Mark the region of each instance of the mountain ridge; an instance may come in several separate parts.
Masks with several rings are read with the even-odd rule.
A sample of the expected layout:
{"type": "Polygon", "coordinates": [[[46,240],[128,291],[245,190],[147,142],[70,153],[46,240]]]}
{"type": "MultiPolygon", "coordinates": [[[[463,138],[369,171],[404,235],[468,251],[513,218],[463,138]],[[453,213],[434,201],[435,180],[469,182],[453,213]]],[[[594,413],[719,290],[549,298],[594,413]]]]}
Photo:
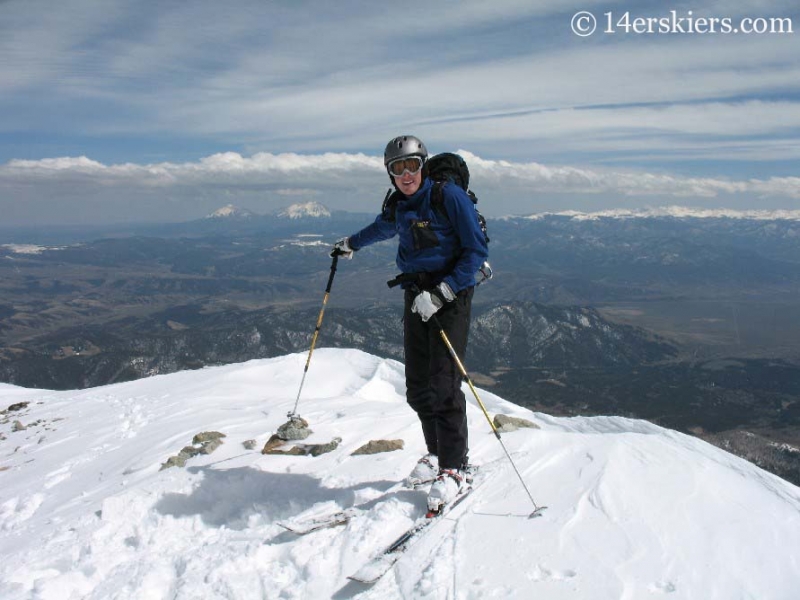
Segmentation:
{"type": "Polygon", "coordinates": [[[5,403],[17,405],[0,423],[4,498],[0,513],[0,595],[9,600],[64,597],[137,599],[144,597],[235,599],[271,593],[289,598],[360,597],[436,600],[464,595],[479,596],[616,599],[620,597],[743,598],[790,600],[796,592],[796,566],[800,560],[800,489],[704,442],[645,422],[619,417],[558,419],[517,407],[484,390],[478,390],[489,411],[530,419],[539,427],[502,434],[505,445],[538,503],[548,506],[540,519],[529,520],[530,502],[474,400],[467,392],[471,456],[487,480],[465,507],[414,548],[373,589],[350,585],[345,578],[425,511],[425,491],[387,493],[425,451],[416,417],[404,402],[402,365],[357,351],[320,348],[314,355],[298,409],[312,427],[311,444],[342,438],[336,450],[318,457],[261,455],[257,450],[286,419],[307,357],[302,353],[169,375],[75,392],[28,390],[0,384],[5,403]],[[344,508],[363,503],[369,508],[346,526],[297,537],[283,531],[278,520],[344,508]],[[193,456],[184,468],[161,469],[165,461],[202,432],[219,432],[224,443],[211,454],[193,456]],[[405,440],[405,450],[372,456],[350,456],[357,447],[375,438],[405,440]]]}

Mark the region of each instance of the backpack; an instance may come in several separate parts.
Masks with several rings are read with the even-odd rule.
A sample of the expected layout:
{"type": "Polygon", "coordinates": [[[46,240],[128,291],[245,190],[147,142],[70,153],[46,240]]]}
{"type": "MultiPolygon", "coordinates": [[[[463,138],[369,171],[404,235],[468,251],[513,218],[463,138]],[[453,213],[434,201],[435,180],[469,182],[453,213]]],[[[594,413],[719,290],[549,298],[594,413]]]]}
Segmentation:
{"type": "MultiPolygon", "coordinates": [[[[453,153],[441,153],[430,158],[425,165],[427,175],[433,182],[433,187],[431,193],[431,205],[434,210],[446,216],[446,212],[443,205],[444,201],[442,188],[446,183],[451,182],[462,188],[473,202],[480,227],[487,244],[490,240],[487,231],[486,220],[477,207],[478,198],[469,188],[470,173],[466,162],[460,155],[453,153]]],[[[394,223],[397,203],[400,198],[400,192],[395,189],[390,189],[387,193],[382,206],[382,211],[388,221],[394,223]]]]}

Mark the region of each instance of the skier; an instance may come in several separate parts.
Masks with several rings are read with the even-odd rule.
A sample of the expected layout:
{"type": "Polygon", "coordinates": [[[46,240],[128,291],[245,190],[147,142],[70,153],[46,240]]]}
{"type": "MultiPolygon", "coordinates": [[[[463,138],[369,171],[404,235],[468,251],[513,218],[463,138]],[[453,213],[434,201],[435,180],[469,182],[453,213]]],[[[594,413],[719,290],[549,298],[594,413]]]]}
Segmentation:
{"type": "Polygon", "coordinates": [[[428,152],[422,141],[410,134],[392,139],[385,148],[384,163],[399,200],[394,204],[387,203],[374,222],[353,235],[337,240],[331,253],[352,259],[354,252],[368,245],[398,236],[399,242],[396,263],[402,274],[399,278],[404,289],[404,345],[407,404],[418,414],[428,453],[419,460],[406,481],[411,485],[433,482],[428,497],[428,510],[437,511],[457,497],[465,483],[468,448],[468,437],[465,396],[461,390],[461,375],[431,319],[434,313],[459,357],[463,357],[466,351],[475,276],[488,256],[488,248],[472,199],[457,185],[448,182],[441,189],[441,206],[432,206],[433,183],[426,170],[428,152]]]}

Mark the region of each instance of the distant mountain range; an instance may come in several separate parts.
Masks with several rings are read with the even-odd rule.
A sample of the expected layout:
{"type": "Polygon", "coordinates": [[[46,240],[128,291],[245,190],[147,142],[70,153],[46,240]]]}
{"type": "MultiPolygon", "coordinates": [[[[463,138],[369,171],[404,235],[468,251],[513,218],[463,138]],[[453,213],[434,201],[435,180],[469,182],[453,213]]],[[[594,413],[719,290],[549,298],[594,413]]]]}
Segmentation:
{"type": "Polygon", "coordinates": [[[206,219],[246,219],[254,217],[256,215],[249,210],[237,207],[232,204],[229,204],[216,210],[207,216],[206,219]]]}
{"type": "Polygon", "coordinates": [[[259,215],[247,209],[241,208],[231,204],[222,207],[207,215],[206,219],[248,220],[277,217],[291,219],[324,218],[331,218],[331,211],[323,205],[317,202],[310,201],[310,202],[299,203],[293,204],[274,213],[265,215],[259,215]]]}
{"type": "Polygon", "coordinates": [[[312,218],[331,218],[331,213],[328,208],[321,204],[316,202],[307,202],[292,205],[278,212],[276,216],[280,217],[293,219],[312,218]]]}
{"type": "Polygon", "coordinates": [[[638,219],[661,218],[665,217],[683,219],[695,218],[714,219],[764,220],[781,220],[800,221],[800,210],[748,210],[726,209],[704,209],[692,207],[676,206],[668,206],[639,209],[611,209],[591,212],[573,211],[547,212],[528,215],[526,218],[536,219],[551,216],[559,216],[568,217],[578,220],[594,220],[606,218],[617,219],[638,219]]]}
{"type": "MultiPolygon", "coordinates": [[[[299,310],[279,307],[252,311],[233,310],[210,313],[200,304],[170,307],[145,319],[119,319],[108,325],[65,329],[56,335],[43,337],[27,351],[20,350],[12,360],[0,361],[0,380],[29,387],[82,388],[213,364],[225,364],[307,350],[318,311],[314,309],[299,310]]],[[[513,303],[477,309],[467,360],[480,372],[536,367],[597,368],[648,363],[675,357],[676,349],[669,343],[638,328],[610,323],[592,309],[575,307],[549,307],[532,303],[513,303]]],[[[398,306],[382,308],[328,308],[321,346],[354,347],[389,358],[403,359],[401,310],[398,306]]]]}
{"type": "MultiPolygon", "coordinates": [[[[495,279],[477,289],[467,364],[477,383],[521,404],[557,414],[611,414],[642,417],[727,444],[793,481],[800,481],[800,452],[785,448],[800,448],[800,259],[800,223],[790,215],[701,215],[672,210],[661,213],[571,213],[489,220],[490,250],[495,279]]],[[[223,206],[216,216],[183,223],[139,225],[112,229],[34,231],[0,235],[0,380],[35,387],[84,387],[180,370],[306,350],[332,263],[326,250],[336,239],[368,225],[376,215],[329,211],[315,203],[301,203],[266,216],[223,206]]],[[[395,274],[396,242],[365,247],[339,266],[319,344],[355,347],[379,356],[402,358],[399,294],[385,285],[395,274]]]]}

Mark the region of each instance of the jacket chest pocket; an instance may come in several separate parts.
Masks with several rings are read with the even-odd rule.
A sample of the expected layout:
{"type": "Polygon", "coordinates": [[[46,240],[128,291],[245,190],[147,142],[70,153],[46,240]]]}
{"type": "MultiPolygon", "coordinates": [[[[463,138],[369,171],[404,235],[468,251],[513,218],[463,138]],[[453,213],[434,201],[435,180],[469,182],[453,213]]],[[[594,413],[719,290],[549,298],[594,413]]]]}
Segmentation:
{"type": "Polygon", "coordinates": [[[431,227],[431,221],[416,220],[411,223],[411,229],[415,250],[421,250],[436,247],[440,245],[438,237],[431,227]]]}

